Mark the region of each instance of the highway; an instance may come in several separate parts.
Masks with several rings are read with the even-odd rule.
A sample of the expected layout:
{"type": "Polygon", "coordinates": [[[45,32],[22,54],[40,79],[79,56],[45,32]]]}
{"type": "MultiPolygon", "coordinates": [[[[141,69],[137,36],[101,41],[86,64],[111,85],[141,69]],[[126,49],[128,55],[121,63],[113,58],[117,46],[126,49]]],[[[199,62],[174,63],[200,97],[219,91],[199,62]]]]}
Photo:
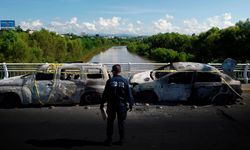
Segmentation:
{"type": "MultiPolygon", "coordinates": [[[[0,109],[0,149],[4,150],[13,149],[72,149],[130,149],[134,148],[143,149],[174,149],[211,150],[209,149],[218,150],[224,149],[229,150],[237,149],[244,150],[249,150],[250,146],[249,142],[250,136],[250,93],[243,93],[245,99],[232,105],[224,106],[204,105],[206,106],[196,106],[180,104],[172,105],[150,105],[148,106],[140,104],[134,107],[133,111],[128,113],[126,125],[126,141],[124,145],[120,146],[115,144],[110,147],[103,146],[103,141],[105,137],[106,122],[102,118],[98,105],[88,106],[60,106],[19,108],[11,109],[0,109]]],[[[114,142],[118,139],[117,128],[117,124],[115,124],[115,129],[114,142]]]]}

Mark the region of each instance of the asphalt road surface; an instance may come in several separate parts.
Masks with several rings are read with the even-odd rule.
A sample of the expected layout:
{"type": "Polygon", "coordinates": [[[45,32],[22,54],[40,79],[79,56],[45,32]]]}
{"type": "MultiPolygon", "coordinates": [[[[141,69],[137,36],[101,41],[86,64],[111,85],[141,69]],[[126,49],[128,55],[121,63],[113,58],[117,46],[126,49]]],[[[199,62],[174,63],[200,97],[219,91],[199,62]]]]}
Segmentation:
{"type": "MultiPolygon", "coordinates": [[[[250,150],[250,100],[250,94],[244,94],[245,99],[232,105],[226,106],[216,106],[212,105],[198,106],[184,105],[180,104],[172,106],[168,105],[161,106],[152,105],[148,106],[144,105],[135,106],[133,111],[128,113],[126,124],[126,140],[123,146],[117,145],[114,143],[110,148],[103,145],[105,137],[106,122],[102,118],[98,105],[88,107],[74,106],[70,106],[64,107],[60,106],[54,107],[28,108],[0,109],[0,150],[17,149],[109,149],[170,149],[211,150],[233,150],[237,149],[242,150],[250,150]]],[[[114,142],[118,140],[117,127],[117,122],[115,128],[114,142]]]]}

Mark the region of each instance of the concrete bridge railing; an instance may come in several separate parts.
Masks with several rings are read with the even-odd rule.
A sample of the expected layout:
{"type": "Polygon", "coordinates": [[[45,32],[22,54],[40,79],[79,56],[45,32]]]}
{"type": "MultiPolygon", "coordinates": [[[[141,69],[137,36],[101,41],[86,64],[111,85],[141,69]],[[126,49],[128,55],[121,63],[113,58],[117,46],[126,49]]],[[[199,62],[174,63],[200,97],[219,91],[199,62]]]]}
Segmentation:
{"type": "MultiPolygon", "coordinates": [[[[36,72],[38,68],[47,63],[2,63],[0,66],[0,79],[16,76],[21,75],[28,74],[36,72]]],[[[152,70],[168,64],[170,63],[119,63],[122,67],[122,71],[124,76],[128,77],[133,74],[141,72],[148,70],[152,70]]],[[[237,64],[237,65],[234,71],[234,76],[243,83],[248,83],[250,75],[249,65],[248,63],[246,64],[237,64]]],[[[221,64],[219,63],[209,63],[209,65],[213,66],[221,70],[221,64]]],[[[112,65],[116,64],[118,63],[101,63],[105,65],[111,70],[112,65]]]]}

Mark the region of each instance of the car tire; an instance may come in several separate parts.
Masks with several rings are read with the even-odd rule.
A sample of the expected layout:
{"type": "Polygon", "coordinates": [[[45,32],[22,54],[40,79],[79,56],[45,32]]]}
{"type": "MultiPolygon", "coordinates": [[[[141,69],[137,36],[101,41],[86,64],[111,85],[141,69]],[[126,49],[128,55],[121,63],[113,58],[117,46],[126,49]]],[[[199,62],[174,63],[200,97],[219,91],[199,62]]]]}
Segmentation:
{"type": "Polygon", "coordinates": [[[19,107],[21,106],[21,102],[20,98],[17,94],[13,93],[5,93],[2,98],[3,98],[2,102],[1,103],[1,107],[6,108],[14,108],[19,107]]]}
{"type": "Polygon", "coordinates": [[[80,105],[88,105],[100,103],[101,98],[99,94],[94,92],[92,92],[90,93],[84,94],[81,98],[80,105]]]}
{"type": "Polygon", "coordinates": [[[216,105],[224,105],[233,104],[231,103],[235,102],[236,99],[231,95],[229,94],[221,94],[217,95],[213,100],[213,103],[216,105]]]}
{"type": "Polygon", "coordinates": [[[135,97],[135,100],[140,103],[151,103],[156,104],[158,102],[158,98],[156,94],[152,91],[141,91],[143,92],[138,92],[135,97]]]}

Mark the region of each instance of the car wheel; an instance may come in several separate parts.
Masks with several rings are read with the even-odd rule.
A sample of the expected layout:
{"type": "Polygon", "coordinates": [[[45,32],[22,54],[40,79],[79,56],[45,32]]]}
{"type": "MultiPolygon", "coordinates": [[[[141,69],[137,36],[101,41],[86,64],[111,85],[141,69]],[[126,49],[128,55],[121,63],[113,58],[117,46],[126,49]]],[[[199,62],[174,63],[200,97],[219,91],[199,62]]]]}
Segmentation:
{"type": "Polygon", "coordinates": [[[3,99],[1,103],[1,107],[6,108],[12,108],[19,107],[21,106],[21,102],[20,98],[17,94],[13,93],[5,93],[2,98],[3,98],[3,99]]]}
{"type": "Polygon", "coordinates": [[[232,95],[228,94],[219,94],[221,95],[217,95],[213,100],[213,103],[216,105],[224,105],[231,104],[235,101],[232,95]]]}
{"type": "Polygon", "coordinates": [[[135,97],[135,98],[137,102],[146,103],[156,103],[158,102],[158,98],[156,94],[152,91],[141,91],[143,92],[138,92],[135,97]]]}
{"type": "Polygon", "coordinates": [[[100,103],[100,99],[101,99],[99,94],[94,92],[90,93],[88,93],[83,95],[80,102],[80,105],[88,105],[100,103]]]}

